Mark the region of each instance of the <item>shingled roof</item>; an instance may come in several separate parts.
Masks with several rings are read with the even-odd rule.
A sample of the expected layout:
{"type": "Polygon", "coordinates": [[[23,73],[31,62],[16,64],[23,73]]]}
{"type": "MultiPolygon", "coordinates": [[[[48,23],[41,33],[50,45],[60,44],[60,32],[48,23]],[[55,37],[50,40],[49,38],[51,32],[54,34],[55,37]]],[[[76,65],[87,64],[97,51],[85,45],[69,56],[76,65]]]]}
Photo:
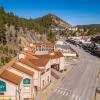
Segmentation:
{"type": "Polygon", "coordinates": [[[31,76],[33,76],[34,72],[25,68],[26,67],[22,67],[22,66],[15,63],[14,63],[12,67],[22,72],[31,76]]]}
{"type": "MultiPolygon", "coordinates": [[[[40,69],[38,66],[35,65],[30,60],[33,60],[33,59],[20,59],[20,61],[19,62],[21,62],[22,64],[28,65],[30,67],[32,68],[39,71],[43,71],[44,69],[40,69]]],[[[34,60],[35,60],[35,59],[34,60]]]]}
{"type": "Polygon", "coordinates": [[[7,70],[6,70],[0,74],[0,78],[1,78],[10,82],[16,85],[19,85],[22,79],[22,77],[15,74],[7,70]]]}
{"type": "Polygon", "coordinates": [[[54,52],[53,52],[49,54],[43,55],[34,55],[40,59],[44,58],[47,59],[54,59],[62,57],[64,57],[62,53],[60,51],[54,52]]]}
{"type": "Polygon", "coordinates": [[[29,61],[35,65],[39,67],[45,67],[49,60],[49,59],[42,58],[40,59],[30,59],[29,61]]]}

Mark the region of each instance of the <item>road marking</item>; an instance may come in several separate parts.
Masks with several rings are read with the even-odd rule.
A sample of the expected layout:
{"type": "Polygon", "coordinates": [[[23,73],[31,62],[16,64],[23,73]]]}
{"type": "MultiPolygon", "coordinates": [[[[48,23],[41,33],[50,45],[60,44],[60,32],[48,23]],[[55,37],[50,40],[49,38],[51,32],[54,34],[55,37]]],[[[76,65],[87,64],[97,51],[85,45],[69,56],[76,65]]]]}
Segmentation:
{"type": "MultiPolygon", "coordinates": [[[[54,90],[55,93],[60,94],[64,96],[67,96],[71,94],[73,92],[70,90],[66,89],[58,87],[56,87],[58,88],[54,90]]],[[[73,97],[75,97],[74,95],[73,97]]]]}
{"type": "Polygon", "coordinates": [[[64,89],[66,88],[56,87],[59,89],[64,89]]]}
{"type": "Polygon", "coordinates": [[[56,89],[53,91],[56,92],[58,90],[56,89]]]}
{"type": "Polygon", "coordinates": [[[78,96],[76,96],[75,99],[77,100],[78,98],[78,96]]]}
{"type": "Polygon", "coordinates": [[[64,91],[60,91],[60,94],[64,93],[62,92],[64,91]]]}
{"type": "Polygon", "coordinates": [[[59,93],[61,91],[59,90],[56,92],[59,93]]]}
{"type": "Polygon", "coordinates": [[[81,100],[80,96],[79,99],[80,100],[81,100]]]}
{"type": "Polygon", "coordinates": [[[67,91],[68,89],[63,88],[59,87],[57,87],[58,89],[65,90],[67,91]]]}
{"type": "Polygon", "coordinates": [[[75,94],[73,94],[72,97],[73,99],[75,96],[75,94]]]}
{"type": "Polygon", "coordinates": [[[68,92],[67,92],[65,96],[68,96],[68,92]]]}
{"type": "Polygon", "coordinates": [[[65,91],[64,90],[63,95],[65,95],[65,91]]]}

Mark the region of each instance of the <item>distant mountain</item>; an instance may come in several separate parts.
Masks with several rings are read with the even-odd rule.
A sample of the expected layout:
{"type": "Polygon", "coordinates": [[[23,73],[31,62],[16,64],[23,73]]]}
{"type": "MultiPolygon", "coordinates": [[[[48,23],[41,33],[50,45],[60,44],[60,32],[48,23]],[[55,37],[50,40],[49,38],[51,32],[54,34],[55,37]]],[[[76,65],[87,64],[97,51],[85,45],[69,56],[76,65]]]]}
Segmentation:
{"type": "Polygon", "coordinates": [[[79,30],[83,30],[83,33],[81,34],[86,35],[99,35],[100,37],[100,24],[92,24],[88,25],[77,25],[76,28],[77,26],[79,30]]]}
{"type": "Polygon", "coordinates": [[[78,25],[75,27],[82,28],[100,28],[100,24],[91,24],[87,25],[78,25]]]}
{"type": "Polygon", "coordinates": [[[71,25],[63,20],[57,16],[53,14],[49,13],[49,14],[39,18],[35,19],[35,21],[39,23],[39,24],[44,26],[45,27],[50,28],[48,29],[52,28],[59,27],[67,28],[71,26],[71,25]]]}

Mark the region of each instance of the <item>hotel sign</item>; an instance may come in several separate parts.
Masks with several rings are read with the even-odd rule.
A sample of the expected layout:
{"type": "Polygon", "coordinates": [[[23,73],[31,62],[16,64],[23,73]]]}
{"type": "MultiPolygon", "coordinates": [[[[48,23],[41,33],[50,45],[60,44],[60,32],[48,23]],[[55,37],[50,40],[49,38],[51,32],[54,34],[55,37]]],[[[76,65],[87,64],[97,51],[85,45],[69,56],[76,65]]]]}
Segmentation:
{"type": "Polygon", "coordinates": [[[6,92],[6,83],[0,80],[0,92],[6,92]]]}
{"type": "Polygon", "coordinates": [[[23,80],[23,84],[30,84],[30,79],[26,78],[23,80]]]}

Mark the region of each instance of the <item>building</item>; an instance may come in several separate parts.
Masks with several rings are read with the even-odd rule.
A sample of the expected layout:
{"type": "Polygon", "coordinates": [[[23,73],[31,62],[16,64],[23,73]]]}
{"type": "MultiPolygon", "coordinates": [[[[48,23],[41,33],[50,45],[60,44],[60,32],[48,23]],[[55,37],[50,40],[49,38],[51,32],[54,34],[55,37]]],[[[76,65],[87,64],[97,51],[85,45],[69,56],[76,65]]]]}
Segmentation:
{"type": "Polygon", "coordinates": [[[36,55],[36,57],[39,57],[41,59],[46,58],[44,59],[49,59],[50,61],[50,68],[53,68],[57,70],[58,71],[63,71],[64,70],[64,66],[65,58],[61,52],[60,51],[56,51],[51,53],[50,53],[46,55],[36,55]]]}
{"type": "Polygon", "coordinates": [[[25,47],[24,50],[26,52],[31,52],[31,50],[34,54],[38,55],[42,55],[50,53],[48,52],[53,52],[54,50],[54,44],[50,42],[37,42],[35,43],[30,43],[29,47],[25,47]]]}
{"type": "Polygon", "coordinates": [[[6,70],[0,74],[0,100],[20,100],[20,84],[22,80],[22,77],[18,75],[17,75],[14,73],[6,70]]]}
{"type": "Polygon", "coordinates": [[[50,63],[49,59],[44,59],[46,58],[41,59],[30,54],[22,53],[24,54],[20,54],[19,57],[20,58],[17,63],[19,65],[24,67],[25,68],[34,72],[34,76],[33,78],[34,84],[33,82],[35,89],[35,91],[42,89],[43,89],[50,84],[51,76],[50,63]]]}
{"type": "Polygon", "coordinates": [[[21,66],[16,63],[14,63],[11,67],[7,69],[7,70],[16,74],[16,75],[20,75],[22,78],[22,82],[20,84],[20,92],[21,90],[20,95],[21,100],[27,99],[31,99],[32,100],[34,97],[34,93],[35,95],[34,90],[34,81],[33,83],[34,72],[25,68],[21,66]]]}
{"type": "Polygon", "coordinates": [[[59,51],[51,53],[50,52],[51,64],[51,68],[53,68],[57,70],[58,71],[64,71],[64,68],[65,58],[61,52],[59,51]]]}
{"type": "Polygon", "coordinates": [[[69,27],[68,29],[72,31],[77,31],[78,29],[78,27],[69,27]]]}

